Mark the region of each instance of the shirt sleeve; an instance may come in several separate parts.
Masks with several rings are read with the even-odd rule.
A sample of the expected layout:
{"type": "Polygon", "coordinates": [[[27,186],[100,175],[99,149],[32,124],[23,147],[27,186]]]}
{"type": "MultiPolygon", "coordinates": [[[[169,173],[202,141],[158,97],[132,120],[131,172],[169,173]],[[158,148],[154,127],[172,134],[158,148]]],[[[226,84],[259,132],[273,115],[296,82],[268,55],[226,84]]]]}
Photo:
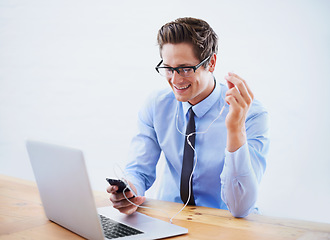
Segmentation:
{"type": "Polygon", "coordinates": [[[267,112],[262,112],[251,117],[251,115],[246,122],[247,142],[236,151],[232,152],[225,151],[225,159],[223,171],[220,176],[221,182],[221,197],[234,217],[244,217],[254,210],[258,194],[258,186],[266,167],[266,155],[268,151],[269,143],[268,133],[269,129],[268,116],[267,112]]]}
{"type": "Polygon", "coordinates": [[[136,187],[138,196],[143,196],[146,190],[148,190],[154,182],[156,178],[156,166],[160,156],[161,150],[158,142],[156,133],[154,129],[153,118],[153,102],[151,98],[150,98],[143,108],[139,111],[138,118],[138,132],[133,138],[131,142],[128,157],[128,163],[126,166],[126,178],[136,187]]]}

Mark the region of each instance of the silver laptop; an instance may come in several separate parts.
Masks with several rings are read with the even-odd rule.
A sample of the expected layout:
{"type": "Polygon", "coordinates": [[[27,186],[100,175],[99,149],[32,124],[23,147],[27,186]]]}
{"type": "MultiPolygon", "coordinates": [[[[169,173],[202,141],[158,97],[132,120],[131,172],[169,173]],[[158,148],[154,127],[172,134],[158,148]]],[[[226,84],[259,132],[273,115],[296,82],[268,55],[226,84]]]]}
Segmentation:
{"type": "Polygon", "coordinates": [[[96,209],[95,203],[86,168],[82,151],[66,147],[40,142],[28,140],[26,144],[31,163],[45,212],[48,219],[70,230],[87,239],[155,239],[184,234],[189,231],[185,228],[160,220],[145,215],[137,212],[131,215],[126,215],[121,213],[117,210],[110,206],[96,209]]]}

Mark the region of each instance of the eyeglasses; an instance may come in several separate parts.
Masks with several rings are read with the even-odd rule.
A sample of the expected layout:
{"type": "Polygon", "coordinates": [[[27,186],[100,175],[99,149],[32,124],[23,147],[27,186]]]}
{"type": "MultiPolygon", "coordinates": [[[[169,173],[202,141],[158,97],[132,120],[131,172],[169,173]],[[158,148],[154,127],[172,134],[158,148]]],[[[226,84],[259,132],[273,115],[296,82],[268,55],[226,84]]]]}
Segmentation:
{"type": "Polygon", "coordinates": [[[211,57],[209,56],[206,58],[196,66],[192,66],[176,67],[177,68],[170,67],[160,66],[163,62],[163,60],[161,60],[159,64],[155,67],[156,71],[161,75],[167,78],[172,78],[175,70],[180,76],[185,77],[191,77],[194,72],[201,66],[211,57]]]}

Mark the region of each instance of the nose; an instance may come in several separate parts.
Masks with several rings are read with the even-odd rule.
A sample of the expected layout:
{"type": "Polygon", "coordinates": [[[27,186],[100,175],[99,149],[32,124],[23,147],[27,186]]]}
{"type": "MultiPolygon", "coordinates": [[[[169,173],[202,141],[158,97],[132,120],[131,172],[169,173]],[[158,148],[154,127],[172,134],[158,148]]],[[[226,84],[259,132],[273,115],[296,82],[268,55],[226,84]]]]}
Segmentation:
{"type": "Polygon", "coordinates": [[[173,71],[173,75],[171,79],[170,79],[173,84],[175,84],[181,81],[182,79],[182,78],[178,73],[177,71],[173,71]]]}

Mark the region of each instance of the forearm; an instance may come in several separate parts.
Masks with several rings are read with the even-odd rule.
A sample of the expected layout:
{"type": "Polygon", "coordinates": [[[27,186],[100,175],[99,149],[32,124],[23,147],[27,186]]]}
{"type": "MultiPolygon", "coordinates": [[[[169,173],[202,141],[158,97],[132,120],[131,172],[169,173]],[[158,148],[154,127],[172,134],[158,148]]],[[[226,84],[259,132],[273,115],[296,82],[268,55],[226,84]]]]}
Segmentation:
{"type": "MultiPolygon", "coordinates": [[[[156,176],[156,165],[158,161],[160,153],[156,148],[152,149],[135,147],[130,150],[129,159],[132,159],[126,166],[125,170],[127,179],[135,186],[139,195],[143,196],[146,190],[152,185],[155,180],[156,176]],[[148,154],[143,154],[138,150],[143,150],[141,151],[148,154]]],[[[151,142],[149,142],[148,146],[151,146],[151,142]]],[[[136,140],[131,141],[134,143],[136,140]]]]}
{"type": "Polygon", "coordinates": [[[239,150],[234,153],[226,152],[225,166],[221,175],[221,182],[222,186],[221,193],[222,200],[226,203],[227,207],[234,217],[245,217],[254,209],[257,198],[258,192],[258,182],[251,164],[249,153],[248,144],[244,144],[239,150]]]}
{"type": "Polygon", "coordinates": [[[236,151],[246,143],[246,133],[245,126],[241,128],[240,128],[237,130],[228,130],[227,133],[227,148],[228,152],[234,152],[236,151]]]}

